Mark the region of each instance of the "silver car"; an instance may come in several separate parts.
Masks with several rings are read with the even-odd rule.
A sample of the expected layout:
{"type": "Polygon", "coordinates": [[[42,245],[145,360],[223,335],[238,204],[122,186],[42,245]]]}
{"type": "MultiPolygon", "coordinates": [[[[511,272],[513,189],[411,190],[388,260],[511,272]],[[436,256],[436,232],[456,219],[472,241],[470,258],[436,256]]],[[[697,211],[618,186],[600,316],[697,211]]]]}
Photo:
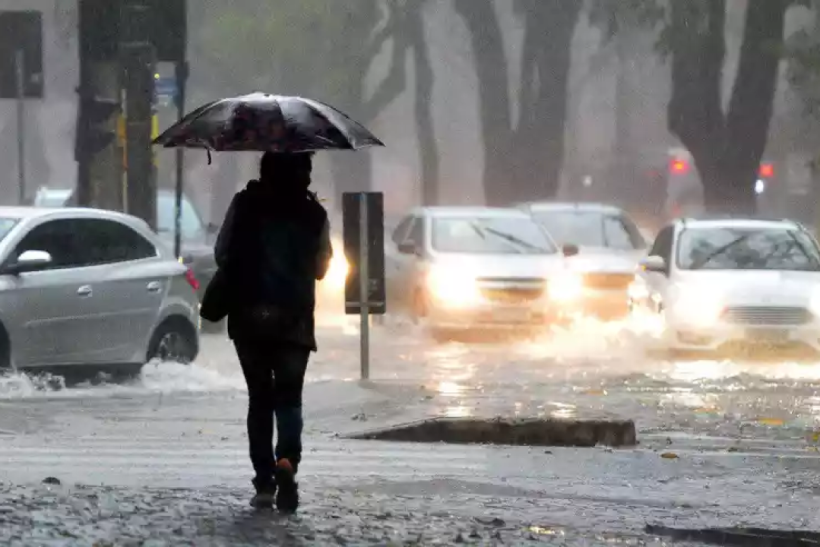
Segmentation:
{"type": "Polygon", "coordinates": [[[190,270],[178,262],[167,248],[142,220],[120,213],[91,209],[18,208],[0,207],[0,368],[45,368],[82,365],[133,371],[154,358],[189,362],[195,359],[199,349],[197,282],[190,270]]]}
{"type": "Polygon", "coordinates": [[[570,248],[579,255],[572,259],[572,270],[578,275],[573,290],[565,291],[565,306],[569,309],[573,307],[579,312],[607,319],[621,318],[628,313],[627,289],[634,279],[638,263],[647,248],[646,240],[634,221],[621,209],[610,205],[591,203],[566,203],[545,202],[524,204],[520,206],[540,223],[559,245],[570,248]]]}
{"type": "Polygon", "coordinates": [[[555,304],[555,293],[562,290],[562,278],[565,272],[565,259],[547,233],[525,213],[515,209],[464,207],[427,207],[414,210],[401,221],[386,243],[388,310],[407,310],[414,318],[423,318],[435,337],[446,339],[459,332],[489,329],[523,330],[542,328],[554,318],[558,310],[555,304]]]}

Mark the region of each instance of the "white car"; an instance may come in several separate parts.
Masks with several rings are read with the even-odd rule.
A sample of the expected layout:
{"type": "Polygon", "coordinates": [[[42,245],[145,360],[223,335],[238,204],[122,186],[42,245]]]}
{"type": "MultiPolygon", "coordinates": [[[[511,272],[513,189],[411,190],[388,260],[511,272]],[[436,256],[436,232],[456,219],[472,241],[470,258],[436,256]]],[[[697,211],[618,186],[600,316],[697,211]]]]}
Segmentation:
{"type": "Polygon", "coordinates": [[[784,220],[726,219],[680,219],[660,230],[647,258],[642,260],[636,280],[630,288],[630,303],[636,313],[648,313],[658,319],[662,329],[662,342],[665,349],[688,351],[711,351],[760,345],[789,347],[800,346],[820,351],[820,249],[814,237],[798,223],[784,220]]]}
{"type": "Polygon", "coordinates": [[[79,365],[129,373],[137,372],[143,364],[154,359],[190,362],[196,357],[199,348],[197,282],[191,270],[180,263],[144,221],[128,215],[93,209],[0,207],[0,369],[57,368],[79,365]]]}
{"type": "Polygon", "coordinates": [[[551,321],[560,305],[555,302],[565,288],[565,261],[558,247],[545,231],[525,213],[517,209],[465,207],[426,207],[414,210],[401,221],[386,243],[388,312],[405,311],[426,323],[437,338],[446,338],[458,332],[481,330],[542,328],[551,321]]]}
{"type": "Polygon", "coordinates": [[[634,221],[621,209],[610,205],[591,203],[534,202],[521,205],[552,237],[559,245],[577,247],[580,254],[571,261],[573,271],[577,273],[579,289],[575,297],[566,299],[567,308],[575,308],[576,312],[608,319],[621,318],[627,314],[627,289],[634,279],[637,263],[645,253],[646,241],[634,221]]]}

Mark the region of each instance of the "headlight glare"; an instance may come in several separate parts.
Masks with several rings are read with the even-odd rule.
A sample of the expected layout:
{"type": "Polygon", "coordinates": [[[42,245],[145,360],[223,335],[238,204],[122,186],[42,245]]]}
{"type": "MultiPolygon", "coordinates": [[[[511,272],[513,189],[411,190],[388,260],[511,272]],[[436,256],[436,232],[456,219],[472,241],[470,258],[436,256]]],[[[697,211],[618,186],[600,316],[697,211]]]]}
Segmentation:
{"type": "Polygon", "coordinates": [[[577,300],[583,294],[583,281],[581,276],[573,273],[563,273],[548,280],[549,292],[551,300],[562,302],[569,302],[577,300]]]}
{"type": "Polygon", "coordinates": [[[480,296],[475,277],[466,274],[454,268],[439,266],[431,268],[428,274],[428,288],[432,297],[442,303],[455,306],[462,306],[475,304],[479,300],[480,296]]]}

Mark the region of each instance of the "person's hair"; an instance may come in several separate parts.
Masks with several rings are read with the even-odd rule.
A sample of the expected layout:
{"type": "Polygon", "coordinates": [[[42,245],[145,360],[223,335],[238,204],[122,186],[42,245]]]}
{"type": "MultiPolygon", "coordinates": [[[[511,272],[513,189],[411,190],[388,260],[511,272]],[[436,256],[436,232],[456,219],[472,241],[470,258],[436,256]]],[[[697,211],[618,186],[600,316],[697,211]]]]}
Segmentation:
{"type": "Polygon", "coordinates": [[[304,185],[305,190],[309,186],[312,169],[312,153],[298,153],[294,154],[286,153],[265,152],[260,160],[260,180],[266,182],[277,182],[281,184],[295,184],[304,185]]]}

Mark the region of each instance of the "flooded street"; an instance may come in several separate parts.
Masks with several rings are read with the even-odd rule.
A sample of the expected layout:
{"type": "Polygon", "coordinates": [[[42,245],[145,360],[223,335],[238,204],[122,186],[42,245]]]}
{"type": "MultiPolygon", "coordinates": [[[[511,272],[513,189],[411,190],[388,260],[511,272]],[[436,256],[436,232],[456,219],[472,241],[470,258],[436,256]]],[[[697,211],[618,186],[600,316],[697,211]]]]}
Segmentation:
{"type": "Polygon", "coordinates": [[[418,326],[397,323],[373,327],[371,382],[359,382],[358,335],[354,324],[326,324],[320,328],[320,351],[312,360],[305,394],[306,454],[301,475],[305,499],[299,519],[268,522],[246,509],[250,473],[246,453],[244,382],[230,344],[220,336],[204,337],[201,358],[193,365],[160,364],[146,366],[139,378],[121,385],[98,383],[64,387],[55,379],[13,374],[0,382],[0,495],[13,507],[5,513],[0,502],[0,521],[10,545],[26,545],[33,537],[26,523],[38,522],[37,533],[54,545],[88,544],[64,538],[124,537],[139,540],[198,537],[213,545],[239,545],[297,537],[308,546],[342,538],[351,544],[382,545],[387,538],[406,541],[417,536],[449,545],[460,535],[476,544],[537,543],[560,537],[564,544],[588,544],[587,540],[655,542],[642,534],[644,523],[735,526],[748,525],[810,529],[820,526],[817,509],[820,415],[820,362],[663,361],[645,356],[641,335],[619,326],[587,324],[537,340],[502,343],[432,343],[418,326]],[[635,450],[519,448],[405,444],[345,440],[347,434],[434,416],[617,417],[635,419],[640,444],[635,450]],[[38,484],[48,476],[60,479],[60,486],[38,484]]]}
{"type": "MultiPolygon", "coordinates": [[[[570,329],[556,331],[539,339],[485,343],[434,343],[419,326],[401,323],[372,327],[371,384],[387,388],[420,390],[429,414],[456,417],[479,416],[549,416],[569,418],[584,414],[612,414],[632,418],[643,433],[664,432],[724,437],[809,438],[820,425],[820,361],[732,360],[664,360],[647,355],[643,335],[626,325],[587,322],[570,329]]],[[[199,360],[191,366],[168,363],[146,365],[138,378],[119,384],[97,381],[66,387],[61,378],[15,374],[0,379],[0,402],[8,407],[40,400],[155,399],[160,395],[185,394],[244,397],[245,384],[230,340],[220,335],[204,335],[199,360]]],[[[311,358],[307,380],[315,386],[344,384],[359,381],[359,331],[355,319],[333,318],[319,328],[320,351],[311,358]]]]}

